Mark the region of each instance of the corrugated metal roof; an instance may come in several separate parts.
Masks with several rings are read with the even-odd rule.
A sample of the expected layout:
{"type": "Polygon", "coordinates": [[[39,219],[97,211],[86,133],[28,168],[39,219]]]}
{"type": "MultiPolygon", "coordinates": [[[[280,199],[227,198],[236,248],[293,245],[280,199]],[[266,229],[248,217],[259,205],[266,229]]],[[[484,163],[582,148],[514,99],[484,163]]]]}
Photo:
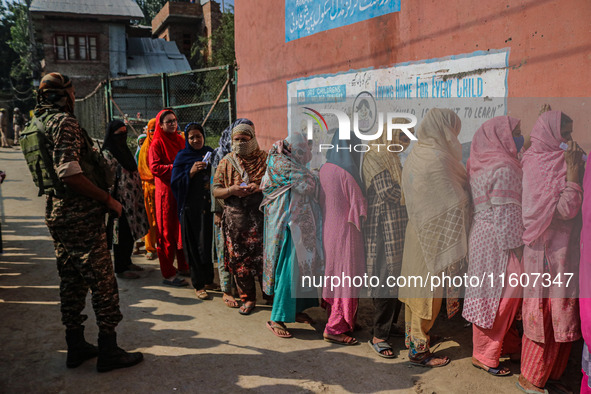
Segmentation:
{"type": "Polygon", "coordinates": [[[189,71],[191,68],[185,56],[179,52],[175,42],[170,42],[163,39],[143,38],[128,38],[127,75],[139,75],[161,73],[166,73],[184,71],[189,71]]]}
{"type": "Polygon", "coordinates": [[[143,19],[144,15],[137,3],[132,0],[33,0],[30,8],[31,12],[46,12],[65,13],[89,15],[115,16],[129,18],[136,18],[143,19]]]}

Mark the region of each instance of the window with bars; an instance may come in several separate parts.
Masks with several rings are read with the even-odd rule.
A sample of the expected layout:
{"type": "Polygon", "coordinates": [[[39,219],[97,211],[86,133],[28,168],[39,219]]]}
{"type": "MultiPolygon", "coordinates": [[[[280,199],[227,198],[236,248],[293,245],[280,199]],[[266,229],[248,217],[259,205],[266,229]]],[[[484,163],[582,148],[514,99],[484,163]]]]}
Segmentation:
{"type": "Polygon", "coordinates": [[[56,58],[58,60],[94,61],[98,60],[98,36],[96,35],[57,34],[54,38],[54,46],[56,58]]]}

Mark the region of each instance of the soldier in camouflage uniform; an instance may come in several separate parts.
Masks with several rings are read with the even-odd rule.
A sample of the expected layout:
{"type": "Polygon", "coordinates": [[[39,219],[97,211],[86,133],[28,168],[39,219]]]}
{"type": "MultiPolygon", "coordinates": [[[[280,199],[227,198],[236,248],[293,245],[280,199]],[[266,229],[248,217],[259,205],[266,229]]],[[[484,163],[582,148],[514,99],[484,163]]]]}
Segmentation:
{"type": "Polygon", "coordinates": [[[121,204],[112,198],[107,191],[99,187],[97,172],[92,170],[97,166],[87,135],[74,116],[74,90],[68,77],[57,73],[50,73],[43,78],[40,84],[34,116],[42,120],[49,143],[53,147],[52,154],[54,168],[60,180],[66,187],[62,196],[47,195],[46,222],[54,242],[58,272],[61,280],[60,290],[62,321],[66,328],[66,339],[68,346],[67,367],[73,368],[98,355],[97,368],[100,372],[132,366],[143,360],[142,353],[128,353],[117,346],[115,328],[122,318],[119,306],[118,288],[106,240],[105,215],[108,210],[121,214],[121,204]],[[82,314],[89,288],[92,294],[92,303],[99,329],[98,348],[85,341],[83,321],[88,317],[82,314]]]}

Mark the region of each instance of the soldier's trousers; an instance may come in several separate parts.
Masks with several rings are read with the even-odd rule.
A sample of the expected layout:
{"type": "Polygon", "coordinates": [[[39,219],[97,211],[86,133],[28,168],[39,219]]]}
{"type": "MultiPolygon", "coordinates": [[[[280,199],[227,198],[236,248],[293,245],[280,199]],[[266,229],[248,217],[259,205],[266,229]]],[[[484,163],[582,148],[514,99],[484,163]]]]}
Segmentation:
{"type": "Polygon", "coordinates": [[[73,223],[69,226],[49,226],[49,230],[53,239],[56,253],[58,272],[61,280],[60,287],[62,322],[68,329],[77,328],[87,319],[87,315],[82,315],[88,290],[92,292],[92,304],[100,332],[111,333],[122,319],[122,315],[119,308],[118,286],[115,278],[110,253],[107,246],[104,218],[101,214],[97,216],[73,223]]]}

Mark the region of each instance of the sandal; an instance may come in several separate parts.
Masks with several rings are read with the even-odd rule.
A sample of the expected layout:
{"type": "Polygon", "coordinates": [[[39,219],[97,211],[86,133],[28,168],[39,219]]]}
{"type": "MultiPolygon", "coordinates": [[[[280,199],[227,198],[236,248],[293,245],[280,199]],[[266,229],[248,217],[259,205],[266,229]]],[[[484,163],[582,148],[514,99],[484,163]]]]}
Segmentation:
{"type": "Polygon", "coordinates": [[[282,338],[291,338],[292,336],[287,330],[286,326],[282,323],[270,321],[267,321],[266,324],[267,328],[272,331],[275,336],[282,338]],[[278,330],[276,329],[282,330],[286,332],[286,334],[281,334],[275,330],[278,330]]]}
{"type": "Polygon", "coordinates": [[[146,255],[146,259],[151,260],[153,260],[157,258],[156,254],[152,252],[148,252],[146,255]]]}
{"type": "Polygon", "coordinates": [[[426,352],[417,358],[412,358],[414,357],[409,356],[409,363],[412,365],[429,368],[435,368],[444,366],[450,363],[450,359],[446,357],[435,356],[432,352],[426,352]],[[441,364],[428,364],[434,360],[446,360],[441,364]]]}
{"type": "Polygon", "coordinates": [[[373,350],[381,357],[391,359],[397,357],[393,354],[393,350],[391,346],[385,341],[375,343],[374,344],[372,339],[371,338],[368,342],[368,343],[373,350]],[[388,350],[392,351],[392,355],[386,355],[381,352],[387,351],[388,350]]]}
{"type": "Polygon", "coordinates": [[[144,271],[144,268],[138,265],[132,263],[128,266],[128,270],[133,271],[144,271]]]}
{"type": "Polygon", "coordinates": [[[165,286],[166,285],[177,287],[184,287],[190,285],[185,280],[177,277],[172,277],[174,278],[165,279],[164,278],[162,282],[165,286]]]}
{"type": "Polygon", "coordinates": [[[500,377],[507,376],[511,375],[511,371],[508,369],[504,367],[500,368],[500,367],[495,368],[484,366],[484,363],[482,366],[474,363],[474,361],[473,360],[472,364],[475,368],[483,370],[488,373],[494,376],[498,376],[500,377]]]}
{"type": "Polygon", "coordinates": [[[238,302],[234,299],[227,298],[226,294],[224,294],[223,297],[223,301],[227,307],[232,308],[237,308],[239,307],[238,302]]]}
{"type": "Polygon", "coordinates": [[[357,345],[359,342],[354,338],[345,334],[340,334],[344,336],[345,337],[341,340],[334,339],[324,336],[323,335],[324,341],[331,343],[342,345],[349,346],[357,345]]]}
{"type": "Polygon", "coordinates": [[[195,290],[196,295],[198,299],[203,300],[211,300],[212,298],[207,292],[206,290],[195,290]]]}
{"type": "Polygon", "coordinates": [[[549,394],[549,391],[546,389],[542,389],[545,391],[541,392],[536,390],[526,389],[518,382],[515,383],[515,384],[518,389],[527,394],[549,394]]]}
{"type": "Polygon", "coordinates": [[[238,312],[242,315],[250,315],[254,309],[256,305],[254,303],[248,306],[245,304],[243,304],[240,308],[238,312]]]}

